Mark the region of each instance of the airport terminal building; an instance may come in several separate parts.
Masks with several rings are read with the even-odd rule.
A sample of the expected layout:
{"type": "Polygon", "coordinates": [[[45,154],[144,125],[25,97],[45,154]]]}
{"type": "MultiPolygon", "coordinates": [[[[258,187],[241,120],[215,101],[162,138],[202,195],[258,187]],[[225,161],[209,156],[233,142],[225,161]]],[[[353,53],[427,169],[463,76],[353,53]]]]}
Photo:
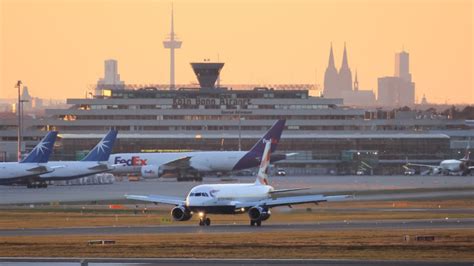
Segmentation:
{"type": "Polygon", "coordinates": [[[48,109],[44,119],[31,122],[30,130],[58,130],[62,137],[54,156],[66,160],[77,159],[95,144],[98,139],[110,128],[119,129],[119,137],[113,152],[140,152],[190,150],[245,150],[250,148],[277,119],[287,119],[286,126],[278,149],[278,153],[298,153],[278,164],[299,174],[353,173],[361,163],[370,165],[375,173],[401,173],[401,165],[407,160],[423,163],[436,163],[445,158],[455,157],[466,147],[468,135],[473,133],[464,126],[464,121],[421,116],[413,112],[402,112],[396,113],[379,110],[372,110],[344,107],[342,99],[310,96],[308,88],[302,87],[283,88],[257,87],[241,89],[214,87],[223,63],[192,63],[193,68],[200,84],[199,88],[181,88],[173,90],[150,87],[135,89],[109,87],[101,84],[93,98],[67,99],[70,109],[48,109]]]}

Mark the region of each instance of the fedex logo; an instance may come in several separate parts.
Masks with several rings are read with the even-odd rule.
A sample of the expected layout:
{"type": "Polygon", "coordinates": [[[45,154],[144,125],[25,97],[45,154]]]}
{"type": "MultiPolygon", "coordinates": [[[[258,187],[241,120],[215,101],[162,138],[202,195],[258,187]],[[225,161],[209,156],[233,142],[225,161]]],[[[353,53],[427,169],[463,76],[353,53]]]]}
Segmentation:
{"type": "Polygon", "coordinates": [[[272,144],[277,144],[278,142],[276,139],[272,138],[268,139],[269,140],[265,139],[262,139],[262,143],[265,144],[269,142],[272,144]]]}
{"type": "Polygon", "coordinates": [[[115,160],[114,164],[125,164],[128,166],[140,166],[147,165],[147,159],[142,159],[138,156],[133,156],[129,159],[123,159],[119,156],[117,156],[116,158],[115,156],[115,160]]]}

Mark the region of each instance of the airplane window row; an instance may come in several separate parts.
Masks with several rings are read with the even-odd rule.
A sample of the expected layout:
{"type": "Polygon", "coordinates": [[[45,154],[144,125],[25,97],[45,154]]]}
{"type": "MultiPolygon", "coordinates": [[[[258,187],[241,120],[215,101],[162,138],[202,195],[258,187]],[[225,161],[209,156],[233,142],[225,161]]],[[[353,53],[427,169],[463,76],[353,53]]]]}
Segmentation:
{"type": "Polygon", "coordinates": [[[193,197],[202,197],[200,196],[205,197],[209,197],[208,193],[202,192],[204,193],[190,193],[190,196],[193,197]]]}

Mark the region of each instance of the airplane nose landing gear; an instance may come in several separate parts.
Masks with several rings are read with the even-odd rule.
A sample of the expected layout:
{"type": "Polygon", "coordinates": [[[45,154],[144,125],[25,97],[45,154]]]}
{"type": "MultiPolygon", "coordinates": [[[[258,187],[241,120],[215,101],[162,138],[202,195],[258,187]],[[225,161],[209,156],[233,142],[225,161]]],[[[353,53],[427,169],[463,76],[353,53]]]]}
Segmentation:
{"type": "Polygon", "coordinates": [[[211,225],[211,221],[210,218],[207,218],[204,213],[199,213],[200,220],[199,222],[199,226],[209,226],[211,225]]]}

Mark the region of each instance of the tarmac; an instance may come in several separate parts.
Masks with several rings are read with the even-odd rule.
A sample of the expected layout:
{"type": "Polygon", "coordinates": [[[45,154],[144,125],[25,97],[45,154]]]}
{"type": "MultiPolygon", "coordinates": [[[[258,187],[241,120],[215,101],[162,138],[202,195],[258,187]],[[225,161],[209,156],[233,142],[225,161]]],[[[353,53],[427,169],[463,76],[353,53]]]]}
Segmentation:
{"type": "MultiPolygon", "coordinates": [[[[287,176],[285,177],[270,177],[270,184],[277,189],[284,188],[308,188],[307,193],[333,193],[341,192],[355,194],[355,200],[372,200],[389,199],[425,198],[444,197],[474,197],[474,176],[287,176]],[[405,190],[416,190],[416,193],[409,193],[405,190]]],[[[144,195],[155,194],[184,197],[191,188],[202,183],[194,182],[177,182],[172,179],[156,179],[137,182],[122,181],[104,185],[50,186],[44,189],[29,189],[18,186],[0,186],[0,205],[19,204],[29,204],[63,202],[80,202],[103,201],[123,200],[125,194],[140,194],[144,195]]],[[[255,177],[237,177],[231,182],[238,183],[245,183],[254,182],[255,177]]],[[[203,183],[223,183],[220,178],[205,178],[203,183]]]]}
{"type": "Polygon", "coordinates": [[[262,227],[252,227],[248,225],[213,225],[209,226],[185,225],[136,226],[118,227],[88,227],[54,228],[20,229],[0,229],[0,236],[4,237],[11,236],[35,236],[58,235],[64,236],[69,235],[124,235],[131,234],[135,235],[144,234],[168,234],[172,233],[181,234],[191,234],[234,233],[265,232],[311,231],[330,231],[353,230],[366,230],[383,229],[387,230],[406,229],[463,229],[474,230],[474,219],[423,219],[411,220],[363,220],[332,222],[277,224],[275,223],[262,223],[262,227]]]}

